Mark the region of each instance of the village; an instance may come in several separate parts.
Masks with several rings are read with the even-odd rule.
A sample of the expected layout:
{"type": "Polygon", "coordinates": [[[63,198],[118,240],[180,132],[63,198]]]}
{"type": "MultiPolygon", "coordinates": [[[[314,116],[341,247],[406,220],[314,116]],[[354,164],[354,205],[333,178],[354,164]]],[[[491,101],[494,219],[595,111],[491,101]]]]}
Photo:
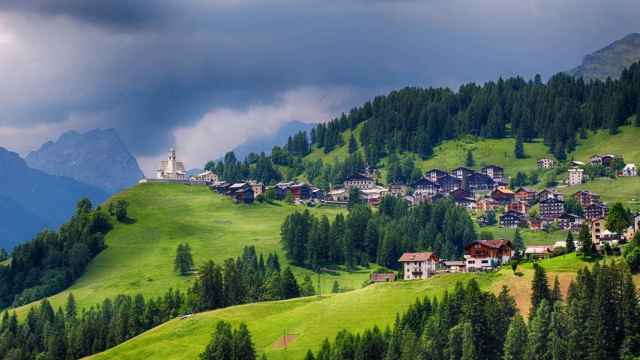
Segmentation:
{"type": "MultiPolygon", "coordinates": [[[[403,198],[410,207],[421,203],[430,203],[446,198],[471,212],[481,227],[495,225],[508,229],[528,229],[532,231],[547,231],[551,229],[577,233],[583,224],[588,226],[595,249],[601,252],[605,249],[614,249],[632,239],[640,229],[640,214],[633,215],[633,225],[620,234],[607,230],[606,219],[610,207],[602,201],[599,194],[581,189],[570,195],[565,195],[556,188],[546,188],[539,190],[524,186],[510,187],[504,168],[496,165],[483,166],[479,171],[466,167],[458,167],[448,172],[440,169],[432,169],[426,172],[422,178],[410,184],[394,183],[383,186],[376,181],[379,174],[378,169],[369,167],[362,172],[348,177],[339,186],[326,191],[307,183],[294,181],[280,182],[270,186],[251,180],[234,183],[223,181],[213,171],[206,171],[190,177],[186,173],[184,163],[177,161],[175,149],[170,149],[167,161],[162,161],[157,173],[157,179],[146,179],[142,182],[173,182],[208,186],[213,192],[231,197],[235,202],[249,204],[270,197],[275,200],[286,200],[294,204],[305,205],[346,206],[353,194],[357,194],[359,201],[376,208],[385,196],[403,198]]],[[[557,241],[553,244],[529,246],[519,254],[511,241],[503,239],[476,240],[465,247],[464,260],[450,260],[438,258],[437,254],[429,252],[405,253],[397,260],[402,266],[402,276],[404,280],[425,279],[442,272],[460,272],[493,270],[508,263],[514,258],[540,259],[563,253],[567,246],[566,241],[557,241]]],[[[617,176],[638,176],[635,164],[624,164],[622,158],[612,154],[592,155],[590,166],[611,169],[617,164],[617,176]]],[[[584,169],[587,164],[571,160],[564,186],[573,186],[588,181],[584,169]]],[[[396,273],[377,273],[370,276],[373,283],[396,280],[396,273]]],[[[552,169],[556,165],[554,159],[538,159],[537,163],[538,169],[552,169]]]]}

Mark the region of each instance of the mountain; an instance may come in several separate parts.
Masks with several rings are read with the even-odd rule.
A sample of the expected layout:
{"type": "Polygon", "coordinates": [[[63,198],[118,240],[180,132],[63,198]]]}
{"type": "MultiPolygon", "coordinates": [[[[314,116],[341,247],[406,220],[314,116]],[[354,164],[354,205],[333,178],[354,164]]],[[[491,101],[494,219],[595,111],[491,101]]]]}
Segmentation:
{"type": "Polygon", "coordinates": [[[632,33],[595,52],[584,57],[581,65],[567,72],[569,74],[576,77],[581,77],[586,80],[592,80],[597,79],[604,80],[608,77],[613,79],[617,79],[625,68],[629,67],[633,63],[640,60],[640,33],[632,33]]]}
{"type": "Polygon", "coordinates": [[[105,200],[108,195],[99,188],[85,184],[69,178],[47,174],[39,170],[29,168],[24,160],[17,154],[0,147],[0,202],[0,247],[10,248],[21,242],[28,240],[44,227],[54,228],[66,221],[75,209],[75,205],[80,198],[89,197],[95,205],[105,200]]]}
{"type": "Polygon", "coordinates": [[[108,193],[114,193],[136,184],[139,179],[144,178],[136,160],[130,153],[114,129],[101,130],[97,129],[83,134],[74,131],[70,131],[62,135],[57,142],[47,142],[39,149],[30,153],[26,158],[27,163],[30,167],[41,170],[49,174],[68,177],[84,183],[92,185],[102,189],[108,193]]]}
{"type": "Polygon", "coordinates": [[[273,147],[277,145],[280,146],[287,143],[288,137],[293,135],[298,132],[303,131],[309,131],[315,126],[312,124],[305,123],[298,121],[292,121],[284,124],[274,133],[269,135],[258,135],[252,136],[243,143],[232,150],[238,159],[244,159],[249,153],[253,152],[258,154],[261,152],[270,153],[273,147]]]}

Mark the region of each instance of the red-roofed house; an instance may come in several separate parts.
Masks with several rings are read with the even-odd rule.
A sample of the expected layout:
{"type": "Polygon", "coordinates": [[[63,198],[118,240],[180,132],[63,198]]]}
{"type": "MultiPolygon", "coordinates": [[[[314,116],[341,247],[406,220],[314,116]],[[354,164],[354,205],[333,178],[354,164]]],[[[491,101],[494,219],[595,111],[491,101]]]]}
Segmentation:
{"type": "Polygon", "coordinates": [[[403,264],[404,270],[404,280],[426,279],[436,273],[436,265],[439,260],[432,252],[420,252],[418,253],[404,253],[398,261],[403,264]]]}
{"type": "Polygon", "coordinates": [[[505,263],[510,261],[513,252],[511,242],[507,240],[479,240],[468,244],[465,248],[465,253],[464,257],[466,262],[466,267],[469,271],[480,270],[487,270],[492,269],[505,263]]]}

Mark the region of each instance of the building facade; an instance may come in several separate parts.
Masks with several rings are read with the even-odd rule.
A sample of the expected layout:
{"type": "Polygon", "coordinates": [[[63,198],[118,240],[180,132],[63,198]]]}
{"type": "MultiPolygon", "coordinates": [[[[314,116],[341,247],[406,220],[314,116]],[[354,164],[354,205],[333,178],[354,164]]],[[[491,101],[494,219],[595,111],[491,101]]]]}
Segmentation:
{"type": "Polygon", "coordinates": [[[187,180],[187,177],[184,164],[183,162],[177,161],[175,149],[171,148],[169,151],[168,158],[166,161],[161,161],[160,167],[156,171],[158,179],[171,180],[187,180]]]}
{"type": "Polygon", "coordinates": [[[467,271],[477,271],[490,270],[495,268],[510,261],[513,253],[511,241],[506,240],[479,240],[468,244],[465,248],[465,255],[464,255],[467,271]]]}
{"type": "Polygon", "coordinates": [[[436,272],[436,266],[439,260],[432,252],[420,252],[418,253],[404,253],[398,261],[403,265],[404,280],[409,280],[426,279],[435,274],[436,272]]]}
{"type": "Polygon", "coordinates": [[[580,168],[575,167],[568,169],[568,185],[571,186],[582,184],[583,180],[583,176],[584,170],[580,168]]]}

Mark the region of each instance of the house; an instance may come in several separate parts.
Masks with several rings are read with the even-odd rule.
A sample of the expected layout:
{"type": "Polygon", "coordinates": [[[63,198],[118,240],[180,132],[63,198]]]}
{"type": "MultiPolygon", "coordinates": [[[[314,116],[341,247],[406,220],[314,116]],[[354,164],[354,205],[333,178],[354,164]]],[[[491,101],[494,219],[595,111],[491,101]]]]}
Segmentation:
{"type": "Polygon", "coordinates": [[[557,218],[557,222],[559,227],[564,230],[573,230],[578,229],[581,224],[583,223],[583,219],[580,217],[576,215],[563,213],[557,218]]]}
{"type": "Polygon", "coordinates": [[[466,272],[466,266],[465,261],[443,261],[442,263],[444,266],[447,272],[453,273],[466,272]]]}
{"type": "Polygon", "coordinates": [[[511,242],[507,240],[477,240],[465,246],[465,255],[464,255],[467,271],[481,270],[490,270],[510,261],[513,251],[511,242]]]}
{"type": "Polygon", "coordinates": [[[525,256],[529,258],[530,259],[535,259],[546,258],[550,257],[553,253],[553,248],[550,246],[543,245],[541,246],[527,246],[526,250],[525,251],[525,256]]]}
{"type": "MultiPolygon", "coordinates": [[[[553,247],[554,251],[556,249],[566,249],[567,245],[567,244],[566,240],[559,240],[554,243],[553,247]]],[[[575,241],[574,239],[574,243],[575,245],[575,241]]]]}
{"type": "Polygon", "coordinates": [[[254,193],[252,188],[246,181],[241,183],[235,183],[227,188],[227,195],[233,198],[238,202],[245,203],[252,203],[254,200],[254,193]]]}
{"type": "Polygon", "coordinates": [[[360,174],[356,174],[346,178],[343,183],[343,186],[348,189],[353,187],[357,188],[361,190],[374,188],[376,182],[371,178],[367,176],[360,174]]]}
{"type": "Polygon", "coordinates": [[[397,197],[401,197],[407,194],[408,188],[408,186],[402,183],[392,183],[388,185],[389,194],[392,196],[397,197]]]}
{"type": "Polygon", "coordinates": [[[600,196],[597,194],[593,192],[584,190],[580,190],[580,191],[575,192],[572,196],[581,206],[583,209],[591,205],[598,203],[600,203],[600,196]]]}
{"type": "Polygon", "coordinates": [[[224,194],[227,192],[228,186],[229,188],[232,184],[229,183],[225,181],[216,181],[209,186],[211,190],[215,191],[219,193],[224,194]]]}
{"type": "Polygon", "coordinates": [[[191,176],[191,180],[208,182],[209,183],[213,183],[218,181],[219,179],[218,175],[214,173],[211,171],[206,171],[192,177],[191,176]]]}
{"type": "Polygon", "coordinates": [[[169,151],[168,158],[166,161],[161,161],[160,167],[156,170],[157,178],[165,180],[187,180],[187,177],[184,164],[183,162],[177,161],[175,149],[171,148],[169,151]]]}
{"type": "Polygon", "coordinates": [[[398,261],[403,265],[404,280],[426,279],[435,274],[436,272],[436,266],[439,260],[438,260],[437,256],[430,252],[419,252],[417,253],[404,253],[398,261]]]}
{"type": "Polygon", "coordinates": [[[547,199],[554,198],[552,199],[563,200],[564,196],[560,193],[559,193],[552,189],[545,189],[539,192],[538,192],[536,196],[538,201],[540,202],[547,199]]]}
{"type": "Polygon", "coordinates": [[[524,202],[530,205],[534,203],[536,199],[536,191],[533,189],[526,187],[519,187],[515,192],[515,199],[518,201],[524,202]]]}
{"type": "Polygon", "coordinates": [[[596,244],[600,243],[600,240],[603,234],[606,229],[606,220],[603,218],[599,218],[591,221],[591,225],[590,227],[592,239],[592,243],[596,244]]]}
{"type": "Polygon", "coordinates": [[[495,184],[494,180],[490,177],[480,173],[474,172],[466,176],[464,179],[463,179],[467,190],[475,194],[479,192],[487,191],[492,190],[495,184]]]}
{"type": "Polygon", "coordinates": [[[377,205],[381,202],[382,198],[388,194],[389,190],[386,188],[379,186],[375,186],[374,188],[361,190],[360,193],[360,198],[366,201],[370,205],[377,205]]]}
{"type": "Polygon", "coordinates": [[[262,182],[250,181],[249,184],[251,187],[254,193],[255,198],[256,197],[264,193],[265,191],[265,187],[263,183],[262,182]]]}
{"type": "Polygon", "coordinates": [[[544,200],[539,203],[540,207],[540,215],[543,219],[552,220],[557,218],[564,213],[564,202],[555,198],[549,198],[544,200]]]}
{"type": "Polygon", "coordinates": [[[370,276],[370,281],[375,283],[380,282],[392,282],[396,280],[396,274],[392,272],[388,272],[390,273],[371,273],[370,276]]]}
{"type": "Polygon", "coordinates": [[[322,200],[324,199],[324,192],[319,188],[315,187],[311,187],[311,199],[322,200]]]}
{"type": "Polygon", "coordinates": [[[498,202],[499,203],[504,205],[510,203],[514,200],[515,196],[514,192],[505,187],[501,186],[491,192],[491,198],[498,202]]]}
{"type": "Polygon", "coordinates": [[[509,211],[500,216],[499,221],[500,225],[506,228],[517,228],[523,221],[523,216],[519,213],[511,211],[509,211]]]}
{"type": "Polygon", "coordinates": [[[483,198],[477,201],[477,208],[480,210],[485,212],[490,211],[494,211],[499,207],[501,206],[498,202],[493,199],[489,197],[485,198],[483,198]]]}
{"type": "Polygon", "coordinates": [[[618,157],[616,155],[612,154],[597,154],[592,156],[590,160],[592,166],[601,166],[610,167],[613,163],[618,157]]]}
{"type": "Polygon", "coordinates": [[[349,199],[349,192],[344,188],[335,188],[337,189],[330,190],[326,195],[326,201],[340,203],[347,203],[349,199]]]}
{"type": "Polygon", "coordinates": [[[608,212],[608,206],[605,204],[599,202],[595,202],[583,208],[584,212],[584,217],[589,220],[593,220],[603,218],[607,216],[608,212]]]}
{"type": "Polygon", "coordinates": [[[489,165],[487,166],[486,166],[481,169],[481,173],[488,176],[497,182],[500,182],[504,180],[504,169],[501,167],[494,165],[489,165]]]}
{"type": "Polygon", "coordinates": [[[302,183],[297,183],[290,186],[290,191],[294,200],[296,201],[305,200],[309,199],[311,196],[311,188],[308,184],[302,183]]]}
{"type": "Polygon", "coordinates": [[[291,190],[291,185],[292,187],[295,183],[293,182],[279,182],[281,183],[277,183],[274,187],[276,198],[281,200],[285,198],[291,190]]]}
{"type": "Polygon", "coordinates": [[[527,215],[527,214],[529,210],[529,205],[527,202],[521,201],[515,201],[508,204],[507,203],[506,210],[509,212],[514,212],[518,213],[522,215],[527,215]]]}
{"type": "Polygon", "coordinates": [[[420,193],[425,194],[432,195],[438,192],[438,184],[426,178],[421,178],[421,179],[417,181],[412,185],[415,190],[416,193],[420,193]]]}
{"type": "Polygon", "coordinates": [[[448,194],[454,201],[458,205],[464,207],[468,209],[476,209],[476,202],[472,195],[460,188],[453,191],[448,194]]]}
{"type": "Polygon", "coordinates": [[[628,177],[632,177],[637,176],[637,169],[635,164],[634,163],[630,163],[625,165],[621,172],[621,176],[628,177]]]}
{"type": "Polygon", "coordinates": [[[475,171],[466,167],[460,167],[456,168],[451,171],[451,175],[457,178],[462,180],[464,178],[475,173],[475,171]]]}
{"type": "Polygon", "coordinates": [[[570,166],[579,167],[583,167],[587,164],[581,161],[572,160],[571,162],[570,160],[570,166]]]}
{"type": "Polygon", "coordinates": [[[546,158],[542,158],[537,161],[537,164],[538,168],[543,169],[550,169],[554,168],[554,160],[552,159],[546,158]]]}
{"type": "Polygon", "coordinates": [[[575,167],[571,167],[573,168],[568,169],[568,185],[571,186],[582,184],[584,171],[582,168],[575,167]]]}
{"type": "Polygon", "coordinates": [[[425,177],[433,182],[437,182],[438,179],[442,177],[450,175],[448,173],[442,170],[435,168],[437,169],[428,170],[430,171],[426,172],[425,177]]]}
{"type": "Polygon", "coordinates": [[[446,174],[446,175],[439,178],[436,182],[439,191],[445,193],[449,193],[455,190],[462,188],[462,181],[450,175],[446,174]]]}
{"type": "Polygon", "coordinates": [[[529,229],[535,231],[543,230],[547,228],[548,224],[549,223],[539,218],[529,218],[528,221],[529,229]]]}

